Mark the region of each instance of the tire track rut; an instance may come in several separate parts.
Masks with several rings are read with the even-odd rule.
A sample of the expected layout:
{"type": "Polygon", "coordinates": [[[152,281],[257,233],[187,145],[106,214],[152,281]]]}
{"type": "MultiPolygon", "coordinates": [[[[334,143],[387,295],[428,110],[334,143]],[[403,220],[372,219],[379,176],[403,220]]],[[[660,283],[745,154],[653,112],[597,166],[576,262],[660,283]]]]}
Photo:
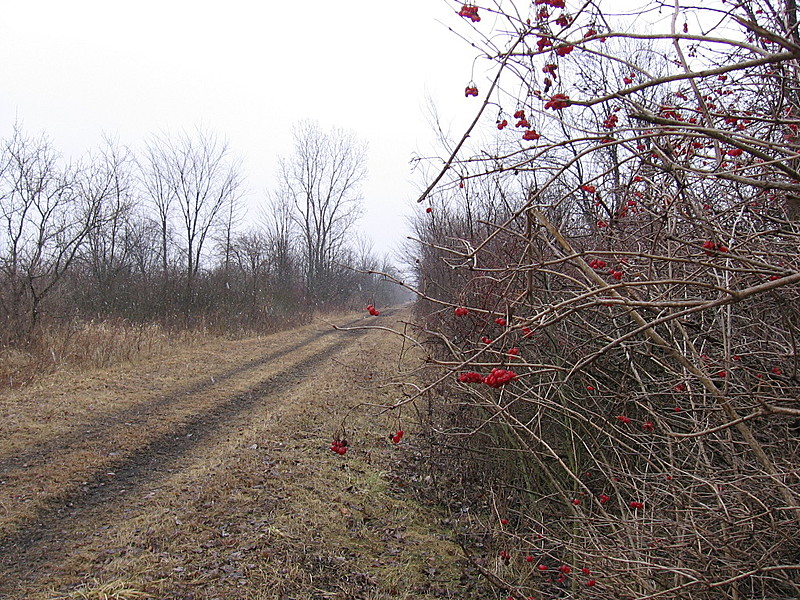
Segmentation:
{"type": "MultiPolygon", "coordinates": [[[[93,442],[113,434],[113,428],[101,429],[111,419],[118,421],[137,418],[137,426],[142,427],[178,403],[255,369],[267,369],[270,364],[285,356],[326,338],[333,340],[292,367],[292,380],[288,382],[278,374],[265,377],[249,388],[224,398],[218,403],[150,439],[128,453],[102,465],[92,474],[84,475],[82,485],[61,490],[45,499],[40,506],[10,531],[0,532],[0,593],[4,585],[24,576],[43,564],[56,559],[62,548],[62,531],[72,531],[95,510],[118,496],[157,482],[182,460],[192,449],[225,426],[226,422],[287,390],[300,385],[301,381],[312,375],[320,362],[335,355],[349,343],[365,334],[367,330],[343,331],[332,329],[254,359],[215,378],[214,382],[202,382],[135,408],[118,411],[115,415],[106,414],[93,419],[93,425],[99,429],[88,438],[93,442]],[[107,472],[115,473],[110,480],[107,472]]],[[[13,457],[12,468],[20,468],[26,459],[44,462],[70,448],[70,440],[57,440],[38,452],[22,457],[13,457]]],[[[364,321],[357,319],[343,325],[349,327],[364,321]]]]}
{"type": "MultiPolygon", "coordinates": [[[[249,371],[262,368],[282,356],[293,353],[323,338],[337,334],[337,330],[331,329],[318,334],[312,334],[287,348],[279,348],[267,354],[253,359],[241,365],[185,388],[179,389],[168,395],[110,413],[102,413],[84,424],[84,431],[81,435],[81,443],[91,443],[109,437],[110,427],[138,427],[152,419],[155,412],[167,412],[187,397],[212,389],[249,371]]],[[[45,462],[53,456],[74,445],[70,439],[55,437],[26,452],[0,458],[0,480],[16,469],[26,469],[45,462]]],[[[362,319],[356,319],[342,326],[349,327],[359,323],[362,319]]]]}

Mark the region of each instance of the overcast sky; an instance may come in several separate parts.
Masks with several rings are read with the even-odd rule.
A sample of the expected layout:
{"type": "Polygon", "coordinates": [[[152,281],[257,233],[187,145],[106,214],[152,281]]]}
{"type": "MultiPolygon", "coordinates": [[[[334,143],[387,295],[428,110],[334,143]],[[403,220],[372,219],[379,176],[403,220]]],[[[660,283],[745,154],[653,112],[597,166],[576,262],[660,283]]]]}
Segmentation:
{"type": "Polygon", "coordinates": [[[443,119],[460,132],[478,107],[479,99],[463,97],[476,52],[446,28],[448,24],[463,29],[465,22],[455,14],[460,4],[446,0],[329,0],[257,1],[138,0],[134,2],[103,0],[4,0],[0,28],[0,136],[7,137],[17,119],[29,134],[47,133],[64,156],[78,157],[100,144],[104,133],[119,137],[120,143],[136,148],[152,133],[204,127],[229,140],[232,150],[242,158],[250,189],[248,204],[260,203],[273,185],[277,156],[291,153],[291,125],[302,119],[317,119],[324,129],[334,126],[353,130],[369,143],[369,179],[364,187],[366,215],[361,224],[380,252],[387,251],[405,236],[403,216],[413,210],[419,182],[411,175],[409,161],[415,151],[429,152],[434,139],[428,127],[427,96],[434,100],[443,119]]]}

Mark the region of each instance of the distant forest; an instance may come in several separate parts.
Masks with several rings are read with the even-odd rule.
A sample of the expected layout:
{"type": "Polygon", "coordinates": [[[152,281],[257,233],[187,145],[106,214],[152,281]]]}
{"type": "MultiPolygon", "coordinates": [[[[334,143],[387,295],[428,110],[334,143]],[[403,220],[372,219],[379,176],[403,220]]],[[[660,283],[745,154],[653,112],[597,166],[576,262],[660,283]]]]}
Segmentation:
{"type": "Polygon", "coordinates": [[[295,151],[271,167],[278,171],[279,187],[265,199],[258,217],[243,219],[244,173],[228,144],[209,131],[153,136],[136,152],[111,140],[76,163],[65,162],[46,134],[32,135],[17,123],[11,136],[0,143],[0,345],[10,347],[30,346],[46,327],[90,320],[122,319],[134,323],[154,322],[171,327],[200,327],[221,332],[266,331],[307,318],[314,310],[333,310],[394,302],[402,290],[379,273],[397,274],[389,259],[376,256],[369,242],[355,235],[353,227],[361,211],[360,185],[366,176],[366,147],[347,131],[322,132],[314,122],[302,122],[295,129],[295,151]]]}

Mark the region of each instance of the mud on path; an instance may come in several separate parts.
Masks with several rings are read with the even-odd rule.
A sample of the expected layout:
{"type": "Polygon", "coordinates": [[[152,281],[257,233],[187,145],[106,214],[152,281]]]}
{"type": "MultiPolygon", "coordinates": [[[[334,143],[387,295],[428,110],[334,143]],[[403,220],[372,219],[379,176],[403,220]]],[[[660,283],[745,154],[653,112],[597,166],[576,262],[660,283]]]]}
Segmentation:
{"type": "Polygon", "coordinates": [[[377,320],[354,315],[336,321],[351,330],[338,330],[323,321],[294,331],[243,341],[216,341],[157,360],[75,376],[60,374],[29,388],[0,393],[0,599],[99,598],[429,598],[463,594],[461,560],[432,509],[418,505],[405,490],[406,465],[416,459],[412,414],[403,414],[406,438],[397,446],[387,438],[398,426],[398,416],[366,408],[397,398],[397,387],[385,383],[403,377],[397,369],[413,368],[413,357],[402,366],[399,338],[363,325],[398,326],[399,313],[390,311],[377,320]],[[332,453],[327,448],[342,422],[351,445],[345,457],[332,453]]]}

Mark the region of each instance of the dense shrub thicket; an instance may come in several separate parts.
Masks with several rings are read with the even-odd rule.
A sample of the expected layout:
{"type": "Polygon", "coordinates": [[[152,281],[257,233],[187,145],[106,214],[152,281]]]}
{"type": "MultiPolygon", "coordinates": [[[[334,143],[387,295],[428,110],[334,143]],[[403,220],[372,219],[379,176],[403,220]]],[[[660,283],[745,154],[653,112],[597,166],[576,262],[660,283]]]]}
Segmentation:
{"type": "Polygon", "coordinates": [[[797,343],[800,332],[800,163],[797,8],[793,0],[764,0],[650,3],[625,16],[616,2],[537,1],[455,5],[454,26],[481,51],[467,84],[465,101],[476,104],[476,120],[444,157],[445,167],[430,175],[416,224],[418,322],[435,348],[430,358],[454,402],[440,430],[476,450],[481,472],[495,474],[495,539],[492,581],[516,598],[795,598],[800,596],[800,416],[797,343]]]}

